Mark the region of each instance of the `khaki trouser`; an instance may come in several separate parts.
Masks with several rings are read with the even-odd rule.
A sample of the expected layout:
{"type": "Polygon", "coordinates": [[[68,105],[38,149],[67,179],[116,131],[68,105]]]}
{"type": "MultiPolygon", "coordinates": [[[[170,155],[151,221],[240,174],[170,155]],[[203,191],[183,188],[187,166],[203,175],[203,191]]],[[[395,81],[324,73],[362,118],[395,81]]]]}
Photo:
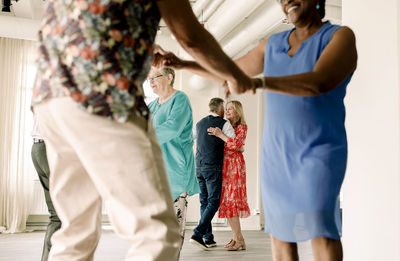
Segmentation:
{"type": "Polygon", "coordinates": [[[181,243],[178,224],[174,213],[169,185],[163,165],[162,153],[150,123],[134,117],[127,123],[120,123],[82,111],[77,106],[70,98],[55,98],[35,106],[40,128],[46,143],[51,176],[50,181],[50,192],[55,208],[62,223],[62,228],[53,235],[49,260],[58,261],[93,260],[93,255],[99,240],[101,228],[101,205],[102,199],[109,201],[109,218],[117,234],[131,243],[126,259],[132,261],[162,260],[163,261],[176,260],[181,243]]]}

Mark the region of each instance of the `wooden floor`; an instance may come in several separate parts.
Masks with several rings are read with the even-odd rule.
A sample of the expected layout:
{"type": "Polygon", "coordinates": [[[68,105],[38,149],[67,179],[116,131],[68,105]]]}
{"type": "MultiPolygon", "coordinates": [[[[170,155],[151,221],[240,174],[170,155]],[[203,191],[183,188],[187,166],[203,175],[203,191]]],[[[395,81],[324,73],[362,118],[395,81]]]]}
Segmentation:
{"type": "MultiPolygon", "coordinates": [[[[183,261],[217,261],[221,260],[228,261],[242,260],[257,261],[272,261],[270,242],[267,234],[261,231],[244,231],[244,235],[246,242],[247,250],[234,252],[226,251],[223,245],[231,238],[231,232],[225,231],[216,231],[215,236],[218,246],[207,251],[202,250],[190,243],[189,240],[192,234],[192,230],[187,230],[180,260],[183,261]]],[[[33,233],[10,234],[0,234],[0,261],[39,261],[41,256],[42,242],[44,236],[44,232],[31,232],[33,233]]],[[[126,242],[119,238],[112,231],[104,231],[95,255],[95,261],[115,261],[124,260],[124,256],[129,246],[126,242]]],[[[300,260],[305,261],[312,261],[311,249],[309,243],[303,243],[299,245],[300,260]]]]}

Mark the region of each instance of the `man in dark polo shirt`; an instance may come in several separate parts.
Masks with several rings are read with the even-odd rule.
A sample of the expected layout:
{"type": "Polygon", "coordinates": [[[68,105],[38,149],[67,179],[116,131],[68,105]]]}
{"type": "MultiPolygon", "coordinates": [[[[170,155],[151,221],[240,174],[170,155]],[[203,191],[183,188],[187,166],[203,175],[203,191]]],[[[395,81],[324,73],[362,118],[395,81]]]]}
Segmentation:
{"type": "Polygon", "coordinates": [[[220,98],[212,98],[209,103],[210,114],[199,121],[196,125],[196,138],[197,142],[196,157],[196,174],[200,188],[200,200],[201,206],[200,211],[201,217],[198,226],[194,229],[194,233],[189,241],[203,249],[216,246],[212,232],[212,227],[211,222],[219,207],[222,187],[222,173],[224,150],[224,141],[212,135],[208,135],[207,129],[210,127],[219,127],[226,136],[231,137],[235,137],[235,132],[229,121],[223,119],[224,115],[224,100],[220,98]]]}

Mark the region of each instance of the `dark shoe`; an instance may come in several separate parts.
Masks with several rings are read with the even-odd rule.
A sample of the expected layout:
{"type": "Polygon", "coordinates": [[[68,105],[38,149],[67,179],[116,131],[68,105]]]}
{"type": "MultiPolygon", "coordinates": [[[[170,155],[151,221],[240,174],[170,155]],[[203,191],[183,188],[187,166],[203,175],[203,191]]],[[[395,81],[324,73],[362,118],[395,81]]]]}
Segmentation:
{"type": "Polygon", "coordinates": [[[193,234],[190,240],[190,244],[191,243],[199,247],[204,250],[207,250],[208,247],[207,246],[204,242],[203,239],[194,235],[193,234]]]}
{"type": "Polygon", "coordinates": [[[205,245],[209,248],[216,247],[217,246],[216,242],[212,239],[210,240],[205,240],[205,245]]]}

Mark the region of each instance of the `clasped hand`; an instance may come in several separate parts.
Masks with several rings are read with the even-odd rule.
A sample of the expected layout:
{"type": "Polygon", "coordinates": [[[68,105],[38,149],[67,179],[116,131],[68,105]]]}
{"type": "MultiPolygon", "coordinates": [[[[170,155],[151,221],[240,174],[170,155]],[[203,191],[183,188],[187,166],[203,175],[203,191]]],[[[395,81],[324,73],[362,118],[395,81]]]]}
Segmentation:
{"type": "Polygon", "coordinates": [[[156,45],[153,52],[154,56],[154,58],[152,66],[159,68],[166,67],[170,67],[174,69],[182,69],[184,66],[184,62],[178,57],[175,54],[171,52],[166,51],[163,49],[158,45],[156,45]]]}
{"type": "Polygon", "coordinates": [[[218,137],[219,136],[222,134],[222,130],[220,128],[216,127],[210,127],[207,129],[208,135],[213,135],[218,137]]]}
{"type": "MultiPolygon", "coordinates": [[[[260,87],[258,79],[252,79],[242,73],[241,77],[236,76],[235,82],[224,80],[222,86],[224,90],[225,97],[227,97],[231,94],[241,94],[246,93],[255,94],[256,88],[260,87]]],[[[178,57],[173,53],[162,49],[159,45],[155,45],[153,53],[154,54],[154,58],[152,66],[159,68],[166,67],[170,67],[174,69],[185,69],[189,62],[183,60],[178,57]]],[[[206,70],[200,66],[199,67],[206,71],[206,70]]],[[[210,72],[207,73],[211,74],[210,72]]]]}

